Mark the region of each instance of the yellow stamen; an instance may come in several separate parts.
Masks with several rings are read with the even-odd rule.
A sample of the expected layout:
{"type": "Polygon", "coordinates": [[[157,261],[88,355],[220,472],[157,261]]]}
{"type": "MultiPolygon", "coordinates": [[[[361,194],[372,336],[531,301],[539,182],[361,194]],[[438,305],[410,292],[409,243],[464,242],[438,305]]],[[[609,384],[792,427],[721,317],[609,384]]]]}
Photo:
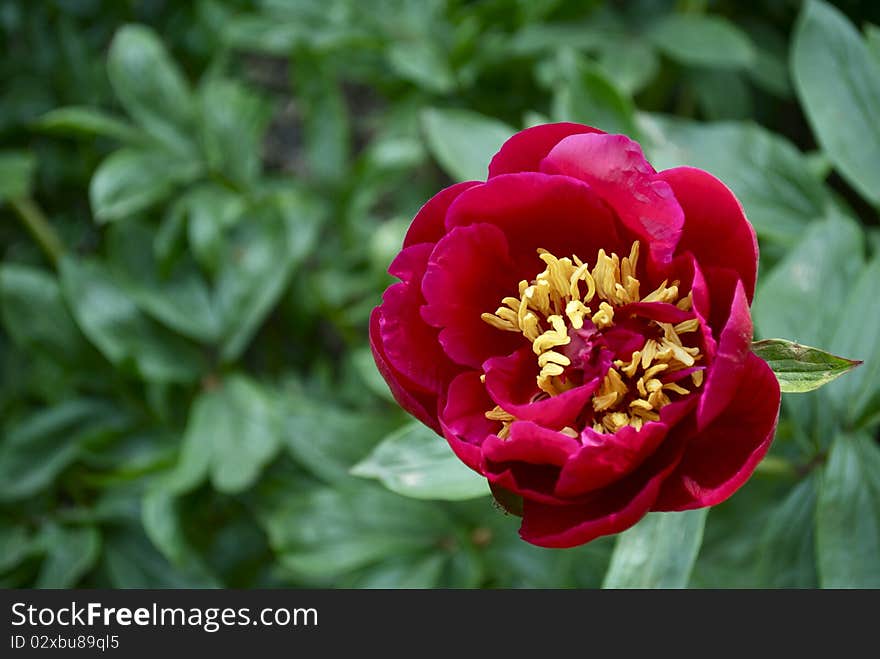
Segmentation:
{"type": "MultiPolygon", "coordinates": [[[[692,293],[679,299],[679,281],[663,282],[653,291],[641,298],[637,271],[640,245],[636,240],[625,258],[599,250],[592,268],[576,255],[559,258],[546,250],[538,249],[538,255],[545,267],[532,281],[518,281],[518,297],[504,297],[495,313],[484,313],[480,317],[492,327],[504,331],[521,333],[531,344],[539,369],[537,384],[543,395],[556,396],[578,385],[581,376],[567,373],[567,369],[576,367],[564,348],[570,344],[574,334],[589,324],[599,332],[615,326],[615,310],[624,305],[637,301],[672,303],[685,312],[692,308],[692,293]],[[594,298],[598,307],[591,305],[594,298]]],[[[683,396],[691,393],[680,381],[665,384],[655,376],[663,372],[671,373],[692,366],[702,359],[699,348],[686,345],[681,336],[699,331],[699,319],[691,318],[676,324],[653,321],[645,321],[657,331],[627,358],[615,360],[592,399],[593,420],[589,422],[597,432],[614,432],[628,425],[639,431],[646,423],[660,419],[657,411],[671,402],[670,396],[683,396]]],[[[506,438],[515,418],[497,406],[485,416],[502,424],[497,436],[506,438]]],[[[695,388],[703,384],[703,370],[692,372],[691,379],[695,388]]],[[[578,429],[567,426],[559,432],[574,438],[580,437],[578,429]]]]}

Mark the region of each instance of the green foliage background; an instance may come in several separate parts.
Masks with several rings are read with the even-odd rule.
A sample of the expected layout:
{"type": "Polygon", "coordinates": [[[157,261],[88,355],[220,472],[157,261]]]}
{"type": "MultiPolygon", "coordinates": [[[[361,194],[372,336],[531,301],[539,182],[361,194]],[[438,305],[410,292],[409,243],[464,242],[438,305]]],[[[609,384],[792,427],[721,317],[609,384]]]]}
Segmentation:
{"type": "Polygon", "coordinates": [[[0,587],[627,587],[880,587],[880,258],[880,31],[875,3],[774,0],[768,2],[517,0],[149,0],[7,0],[0,5],[0,141],[0,587]],[[638,138],[657,169],[689,163],[712,171],[736,191],[760,237],[763,258],[754,312],[758,337],[784,337],[864,361],[864,366],[817,392],[787,396],[774,448],[750,482],[729,501],[709,511],[651,516],[623,535],[564,551],[541,550],[517,539],[517,521],[494,508],[483,483],[452,458],[443,441],[407,420],[375,371],[365,337],[368,315],[390,280],[385,272],[417,207],[450,181],[484,177],[489,157],[514,130],[549,120],[581,121],[638,138]]]}

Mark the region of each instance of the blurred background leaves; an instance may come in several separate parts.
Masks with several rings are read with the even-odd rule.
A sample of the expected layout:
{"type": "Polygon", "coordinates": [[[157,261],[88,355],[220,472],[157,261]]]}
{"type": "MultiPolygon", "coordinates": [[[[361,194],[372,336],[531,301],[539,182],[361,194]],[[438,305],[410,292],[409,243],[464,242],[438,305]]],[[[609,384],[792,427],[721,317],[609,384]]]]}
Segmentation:
{"type": "Polygon", "coordinates": [[[630,587],[863,587],[880,585],[880,324],[877,193],[880,176],[880,11],[868,0],[744,3],[716,0],[582,2],[570,0],[201,0],[197,1],[9,0],[0,7],[0,140],[0,585],[7,587],[630,587]],[[494,508],[483,481],[461,466],[443,442],[399,411],[373,365],[366,339],[367,318],[390,280],[385,271],[415,210],[451,181],[484,177],[489,158],[513,131],[549,120],[579,121],[639,138],[657,169],[686,164],[709,169],[737,193],[760,236],[763,262],[754,313],[758,338],[784,337],[866,362],[859,369],[819,391],[786,397],[775,446],[752,480],[730,500],[708,512],[652,515],[623,535],[567,551],[538,549],[517,539],[517,520],[494,508]]]}

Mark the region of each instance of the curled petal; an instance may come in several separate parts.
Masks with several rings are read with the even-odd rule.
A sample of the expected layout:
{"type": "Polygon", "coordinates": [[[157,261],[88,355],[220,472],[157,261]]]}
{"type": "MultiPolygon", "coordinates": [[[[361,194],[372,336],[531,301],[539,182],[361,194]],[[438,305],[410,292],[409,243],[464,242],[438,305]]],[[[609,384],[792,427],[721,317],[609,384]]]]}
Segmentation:
{"type": "Polygon", "coordinates": [[[406,248],[419,243],[437,243],[445,233],[445,216],[450,205],[463,191],[481,183],[474,181],[468,181],[455,184],[440,191],[424,204],[414,218],[406,235],[403,242],[403,247],[406,248]]]}
{"type": "Polygon", "coordinates": [[[620,532],[632,526],[650,510],[664,481],[680,460],[683,446],[681,441],[671,436],[643,465],[630,475],[606,487],[595,491],[584,502],[556,505],[534,500],[524,499],[522,524],[519,533],[526,541],[545,547],[565,548],[583,544],[600,536],[620,532]]]}
{"type": "Polygon", "coordinates": [[[488,437],[483,446],[483,454],[486,460],[497,463],[512,462],[521,462],[534,465],[549,465],[560,467],[581,447],[579,441],[564,434],[550,430],[530,421],[516,421],[511,425],[509,437],[503,440],[495,436],[488,437]]]}
{"type": "Polygon", "coordinates": [[[443,434],[458,457],[473,469],[481,473],[482,455],[480,447],[486,437],[495,433],[499,428],[498,422],[487,419],[484,413],[493,406],[476,371],[467,371],[460,374],[451,382],[444,400],[441,404],[440,426],[443,434]]]}
{"type": "Polygon", "coordinates": [[[500,175],[489,179],[486,184],[472,188],[462,193],[450,207],[447,217],[447,228],[452,229],[477,223],[489,223],[501,229],[507,238],[511,257],[519,279],[532,279],[544,266],[535,252],[540,247],[560,256],[576,254],[585,261],[593,263],[600,248],[610,251],[629,250],[630,242],[622,239],[618,221],[591,187],[576,178],[528,172],[500,175]]]}
{"type": "Polygon", "coordinates": [[[648,245],[653,258],[662,264],[670,261],[681,233],[685,218],[669,184],[657,177],[655,171],[645,159],[639,144],[622,135],[592,134],[580,134],[565,138],[555,146],[541,164],[541,171],[570,176],[583,180],[593,187],[616,212],[625,226],[648,245]]]}
{"type": "Polygon", "coordinates": [[[767,452],[775,432],[780,400],[780,391],[776,377],[765,361],[750,353],[746,360],[745,371],[732,401],[706,428],[697,432],[689,439],[684,457],[665,483],[653,509],[666,511],[691,509],[718,504],[728,498],[744,483],[767,452]]]}
{"type": "Polygon", "coordinates": [[[538,371],[536,359],[530,347],[524,347],[508,356],[496,357],[486,361],[484,365],[486,376],[485,386],[494,402],[506,411],[518,419],[534,421],[548,427],[574,426],[579,416],[595,390],[601,383],[602,377],[597,377],[579,386],[555,396],[543,398],[532,403],[532,398],[540,392],[536,384],[536,378],[538,371]]]}
{"type": "Polygon", "coordinates": [[[755,231],[747,219],[742,205],[726,185],[710,174],[700,169],[689,167],[679,167],[661,172],[657,176],[670,186],[684,212],[685,221],[678,247],[678,251],[690,251],[700,263],[729,268],[737,272],[744,285],[747,299],[751,302],[754,292],[758,260],[758,247],[755,231]]]}
{"type": "Polygon", "coordinates": [[[571,135],[585,133],[602,133],[598,129],[575,123],[562,122],[542,125],[529,128],[515,134],[504,143],[499,151],[493,158],[489,166],[489,178],[503,174],[531,171],[539,171],[541,161],[559,141],[571,135]]]}
{"type": "Polygon", "coordinates": [[[714,357],[708,371],[701,399],[697,411],[697,423],[700,428],[704,427],[728,405],[740,387],[750,352],[752,333],[752,325],[747,298],[742,283],[737,281],[729,308],[728,321],[721,331],[715,351],[714,357]]]}
{"type": "Polygon", "coordinates": [[[447,355],[458,364],[478,369],[486,358],[499,353],[509,353],[520,344],[522,337],[517,333],[500,332],[483,321],[480,314],[495,310],[501,298],[511,290],[516,290],[517,280],[508,252],[507,241],[502,231],[492,224],[477,224],[464,227],[455,227],[434,247],[422,283],[422,291],[427,304],[421,310],[423,319],[431,326],[440,328],[439,341],[447,355]]]}
{"type": "Polygon", "coordinates": [[[457,370],[443,351],[438,340],[439,330],[426,324],[419,313],[424,300],[421,290],[421,282],[431,250],[431,244],[418,244],[401,251],[389,270],[404,281],[388,288],[383,295],[383,302],[378,313],[378,328],[385,359],[392,367],[420,389],[437,394],[449,381],[457,370]]]}
{"type": "Polygon", "coordinates": [[[581,434],[581,447],[562,468],[554,493],[563,498],[574,498],[607,486],[635,471],[656,451],[672,428],[693,409],[697,401],[696,395],[667,404],[660,412],[660,421],[648,422],[640,431],[628,425],[613,433],[598,433],[588,426],[581,434]]]}
{"type": "Polygon", "coordinates": [[[437,432],[441,432],[440,424],[437,418],[437,395],[423,390],[394,369],[389,362],[385,354],[380,329],[381,307],[373,309],[370,320],[370,345],[378,369],[387,383],[396,401],[407,411],[423,423],[437,432]]]}

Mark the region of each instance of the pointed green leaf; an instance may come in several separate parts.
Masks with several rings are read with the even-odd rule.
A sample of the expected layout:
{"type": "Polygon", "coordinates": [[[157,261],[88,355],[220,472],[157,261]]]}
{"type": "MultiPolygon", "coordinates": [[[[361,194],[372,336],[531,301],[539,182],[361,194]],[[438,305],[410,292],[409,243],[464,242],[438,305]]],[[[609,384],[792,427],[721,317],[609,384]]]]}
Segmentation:
{"type": "Polygon", "coordinates": [[[728,185],[741,201],[759,236],[783,243],[795,243],[802,236],[805,222],[826,216],[831,197],[822,182],[814,176],[804,155],[786,139],[751,122],[726,122],[702,123],[659,115],[640,114],[639,125],[651,163],[659,170],[680,166],[698,167],[710,172],[728,185]]]}
{"type": "Polygon", "coordinates": [[[220,79],[210,79],[200,90],[200,126],[203,147],[208,166],[213,171],[222,172],[234,181],[245,184],[252,182],[259,173],[263,134],[269,117],[269,107],[255,92],[232,80],[220,79]]]}
{"type": "Polygon", "coordinates": [[[559,86],[553,102],[553,115],[556,120],[582,123],[593,126],[610,133],[622,133],[636,138],[638,131],[635,122],[634,106],[632,100],[615,86],[598,67],[581,62],[575,66],[571,76],[559,86]]]}
{"type": "Polygon", "coordinates": [[[64,296],[80,328],[92,343],[116,366],[133,368],[142,378],[158,381],[188,382],[197,379],[203,368],[203,355],[193,345],[163,328],[142,313],[126,291],[104,264],[94,260],[78,260],[68,257],[61,262],[61,279],[64,296]]]}
{"type": "Polygon", "coordinates": [[[701,545],[707,510],[703,508],[684,512],[651,513],[630,529],[620,534],[602,588],[683,588],[687,586],[689,577],[701,545]]]}
{"type": "Polygon", "coordinates": [[[84,399],[70,399],[38,411],[16,423],[7,423],[4,428],[4,436],[0,444],[0,501],[27,499],[48,487],[56,476],[76,460],[80,453],[83,443],[91,437],[120,430],[125,427],[126,419],[124,415],[100,401],[84,399]]]}
{"type": "Polygon", "coordinates": [[[654,25],[647,35],[650,40],[669,57],[687,65],[711,68],[743,68],[752,64],[756,56],[755,50],[748,36],[731,22],[719,16],[688,14],[671,14],[654,25]]]}
{"type": "Polygon", "coordinates": [[[233,375],[227,378],[214,389],[203,392],[196,400],[191,410],[184,437],[180,460],[175,471],[169,475],[168,489],[180,493],[191,490],[209,476],[215,488],[220,492],[235,493],[245,490],[255,482],[262,470],[275,456],[280,446],[280,420],[274,399],[258,384],[241,375],[233,375]]]}
{"type": "Polygon", "coordinates": [[[131,117],[149,133],[177,152],[192,151],[196,112],[194,98],[182,73],[168,53],[159,37],[151,28],[141,25],[126,25],[118,30],[110,46],[107,68],[110,81],[121,103],[131,117]]]}
{"type": "Polygon", "coordinates": [[[839,318],[839,324],[829,343],[829,348],[864,360],[864,365],[851,375],[830,387],[828,391],[832,399],[849,420],[859,425],[867,418],[880,411],[880,324],[880,297],[877,293],[877,286],[880,281],[880,258],[875,257],[850,284],[851,289],[839,318]]]}
{"type": "Polygon", "coordinates": [[[367,483],[361,482],[347,487],[314,487],[303,493],[281,494],[277,500],[261,508],[270,544],[277,553],[283,566],[297,575],[311,579],[333,578],[354,570],[378,563],[393,555],[398,557],[429,552],[436,548],[439,541],[452,531],[450,521],[440,506],[399,496],[367,483]]]}
{"type": "Polygon", "coordinates": [[[755,567],[757,582],[763,586],[774,588],[815,588],[817,584],[815,549],[815,526],[818,479],[815,472],[798,483],[767,517],[760,540],[755,567]]]}
{"type": "Polygon", "coordinates": [[[820,349],[802,345],[782,339],[767,339],[752,343],[752,351],[767,362],[776,375],[783,393],[800,393],[814,390],[832,381],[863,362],[836,356],[820,349]]]}
{"type": "Polygon", "coordinates": [[[829,4],[818,0],[810,0],[804,3],[796,28],[793,42],[791,60],[794,83],[808,119],[819,142],[838,170],[862,195],[875,204],[880,202],[880,165],[877,158],[880,146],[880,61],[872,55],[859,33],[842,12],[829,4]]]}
{"type": "Polygon", "coordinates": [[[76,585],[82,576],[91,569],[100,556],[101,538],[97,529],[93,527],[64,527],[54,524],[49,524],[43,529],[42,538],[47,553],[35,585],[36,588],[70,588],[76,585]]]}
{"type": "Polygon", "coordinates": [[[41,131],[54,134],[69,135],[104,136],[128,143],[145,142],[146,135],[129,123],[95,108],[80,106],[69,106],[55,109],[41,116],[35,124],[35,128],[41,131]]]}
{"type": "Polygon", "coordinates": [[[9,263],[0,267],[0,317],[8,333],[17,344],[47,352],[56,360],[67,363],[82,352],[86,344],[64,303],[57,278],[47,271],[14,263],[9,263]]]}
{"type": "Polygon", "coordinates": [[[470,111],[454,109],[426,109],[422,115],[422,122],[429,150],[446,173],[456,181],[485,180],[490,160],[508,138],[516,131],[502,122],[470,111]]]}
{"type": "Polygon", "coordinates": [[[818,567],[822,586],[834,588],[880,588],[880,450],[875,439],[867,435],[852,435],[841,434],[834,441],[821,482],[818,504],[817,529],[818,567]]]}
{"type": "Polygon", "coordinates": [[[401,495],[422,499],[461,500],[485,496],[490,494],[486,479],[465,466],[449,447],[446,441],[421,423],[411,423],[387,437],[363,460],[352,469],[351,473],[358,476],[377,479],[389,489],[401,495]]]}
{"type": "Polygon", "coordinates": [[[154,150],[124,148],[115,152],[100,163],[90,183],[89,196],[93,212],[98,222],[108,222],[122,219],[144,210],[165,199],[173,192],[176,186],[194,180],[202,173],[202,164],[196,160],[189,160],[169,152],[154,150]]]}

